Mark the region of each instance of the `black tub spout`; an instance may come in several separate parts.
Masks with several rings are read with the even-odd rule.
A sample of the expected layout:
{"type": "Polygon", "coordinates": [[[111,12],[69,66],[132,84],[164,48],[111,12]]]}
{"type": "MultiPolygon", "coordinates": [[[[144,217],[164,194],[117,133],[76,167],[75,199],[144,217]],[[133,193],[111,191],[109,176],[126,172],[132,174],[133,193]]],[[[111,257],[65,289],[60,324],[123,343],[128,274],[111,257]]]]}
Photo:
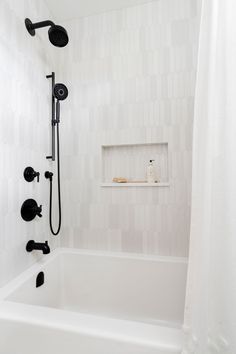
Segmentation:
{"type": "Polygon", "coordinates": [[[38,243],[33,240],[32,240],[28,241],[28,242],[26,246],[26,251],[28,252],[32,252],[34,250],[38,250],[43,252],[43,254],[49,254],[50,252],[50,248],[48,244],[48,241],[45,241],[45,243],[38,243]]]}

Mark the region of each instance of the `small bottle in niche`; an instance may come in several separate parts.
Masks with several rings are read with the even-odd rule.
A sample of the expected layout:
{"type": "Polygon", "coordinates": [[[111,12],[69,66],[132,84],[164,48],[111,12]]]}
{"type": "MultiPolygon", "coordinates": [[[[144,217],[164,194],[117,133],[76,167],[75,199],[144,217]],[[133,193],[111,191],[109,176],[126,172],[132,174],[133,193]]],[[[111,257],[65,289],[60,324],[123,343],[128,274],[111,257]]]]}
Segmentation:
{"type": "Polygon", "coordinates": [[[147,168],[147,182],[150,183],[155,183],[155,169],[153,164],[154,160],[150,160],[149,164],[147,168]]]}

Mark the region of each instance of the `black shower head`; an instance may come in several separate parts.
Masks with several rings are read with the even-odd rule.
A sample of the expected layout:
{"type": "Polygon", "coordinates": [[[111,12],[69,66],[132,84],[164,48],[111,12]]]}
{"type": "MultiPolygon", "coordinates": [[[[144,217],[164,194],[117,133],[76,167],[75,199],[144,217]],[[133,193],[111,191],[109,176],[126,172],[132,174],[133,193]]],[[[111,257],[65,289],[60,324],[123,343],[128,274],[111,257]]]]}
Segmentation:
{"type": "Polygon", "coordinates": [[[35,29],[50,26],[48,33],[50,42],[55,46],[59,47],[63,47],[67,45],[69,41],[69,38],[66,30],[62,26],[56,25],[51,21],[49,20],[36,23],[32,23],[30,19],[26,18],[25,21],[25,25],[27,29],[31,36],[35,36],[35,29]]]}
{"type": "Polygon", "coordinates": [[[50,27],[48,33],[50,42],[54,45],[58,47],[63,47],[67,45],[69,40],[67,32],[62,26],[56,25],[54,25],[50,27]]]}
{"type": "Polygon", "coordinates": [[[64,84],[60,83],[56,83],[54,87],[53,92],[54,95],[57,100],[65,100],[68,96],[68,91],[67,87],[64,84]]]}

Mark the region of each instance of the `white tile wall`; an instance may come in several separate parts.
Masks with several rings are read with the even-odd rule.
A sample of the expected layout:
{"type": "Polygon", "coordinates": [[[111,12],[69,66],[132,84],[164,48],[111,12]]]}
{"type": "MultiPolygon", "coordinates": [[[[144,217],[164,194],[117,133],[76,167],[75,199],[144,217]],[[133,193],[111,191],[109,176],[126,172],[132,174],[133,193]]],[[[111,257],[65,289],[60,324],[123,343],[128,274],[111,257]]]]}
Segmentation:
{"type": "Polygon", "coordinates": [[[53,18],[42,0],[0,0],[0,6],[0,221],[0,286],[35,262],[40,256],[26,253],[25,244],[31,238],[40,241],[48,239],[52,248],[61,245],[84,248],[183,256],[188,254],[188,246],[190,211],[191,157],[193,106],[198,30],[198,0],[160,0],[139,6],[89,17],[64,23],[70,34],[70,44],[62,50],[51,46],[48,40],[46,30],[38,31],[34,39],[25,31],[24,20],[26,16],[35,21],[53,18]],[[104,189],[100,187],[101,175],[101,145],[157,143],[168,142],[170,188],[160,188],[104,189]],[[43,177],[44,170],[50,169],[55,172],[53,165],[44,158],[50,153],[50,83],[44,77],[54,69],[57,73],[57,80],[67,83],[70,93],[69,98],[62,105],[61,137],[62,167],[63,228],[60,239],[50,236],[48,224],[48,183],[43,177]],[[24,222],[20,216],[20,208],[24,199],[32,197],[43,205],[43,218],[29,223],[24,222]],[[22,176],[24,168],[30,164],[42,173],[40,184],[25,182],[22,176]]]}
{"type": "Polygon", "coordinates": [[[26,242],[32,238],[39,241],[48,239],[52,248],[58,245],[58,240],[52,238],[49,233],[48,222],[48,195],[49,189],[48,182],[44,179],[43,174],[46,169],[53,169],[45,158],[50,151],[50,84],[44,76],[54,70],[52,46],[48,43],[47,34],[43,31],[37,34],[34,38],[29,35],[24,26],[24,18],[28,17],[35,21],[46,19],[51,17],[43,1],[29,0],[0,0],[0,6],[0,286],[32,264],[40,256],[29,254],[25,251],[26,242]],[[35,198],[39,204],[43,204],[43,218],[27,223],[21,219],[20,210],[22,203],[26,198],[35,198]],[[23,178],[24,168],[30,165],[41,172],[41,183],[28,183],[23,178]]]}
{"type": "Polygon", "coordinates": [[[64,81],[68,84],[70,95],[67,105],[62,107],[62,115],[63,187],[63,244],[84,248],[181,256],[186,256],[188,251],[190,212],[191,161],[193,110],[197,48],[199,0],[159,0],[135,7],[66,22],[65,24],[70,34],[70,45],[61,53],[59,66],[64,81]],[[100,187],[101,175],[101,145],[156,143],[168,141],[170,169],[170,188],[114,188],[104,189],[100,187]]]}

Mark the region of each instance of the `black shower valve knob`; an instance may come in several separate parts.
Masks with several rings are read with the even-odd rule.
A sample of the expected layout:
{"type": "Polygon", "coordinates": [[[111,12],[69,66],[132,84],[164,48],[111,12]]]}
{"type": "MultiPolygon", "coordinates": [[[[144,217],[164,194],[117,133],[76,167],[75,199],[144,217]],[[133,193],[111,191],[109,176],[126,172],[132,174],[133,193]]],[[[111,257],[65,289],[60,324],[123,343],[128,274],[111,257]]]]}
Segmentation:
{"type": "Polygon", "coordinates": [[[27,182],[31,182],[36,178],[37,178],[37,182],[39,182],[40,173],[35,171],[32,167],[26,167],[24,171],[24,177],[27,182]]]}
{"type": "Polygon", "coordinates": [[[22,205],[21,210],[21,214],[22,218],[26,221],[30,221],[34,219],[37,216],[41,218],[42,216],[42,205],[38,206],[36,201],[33,199],[27,199],[22,205]]]}

